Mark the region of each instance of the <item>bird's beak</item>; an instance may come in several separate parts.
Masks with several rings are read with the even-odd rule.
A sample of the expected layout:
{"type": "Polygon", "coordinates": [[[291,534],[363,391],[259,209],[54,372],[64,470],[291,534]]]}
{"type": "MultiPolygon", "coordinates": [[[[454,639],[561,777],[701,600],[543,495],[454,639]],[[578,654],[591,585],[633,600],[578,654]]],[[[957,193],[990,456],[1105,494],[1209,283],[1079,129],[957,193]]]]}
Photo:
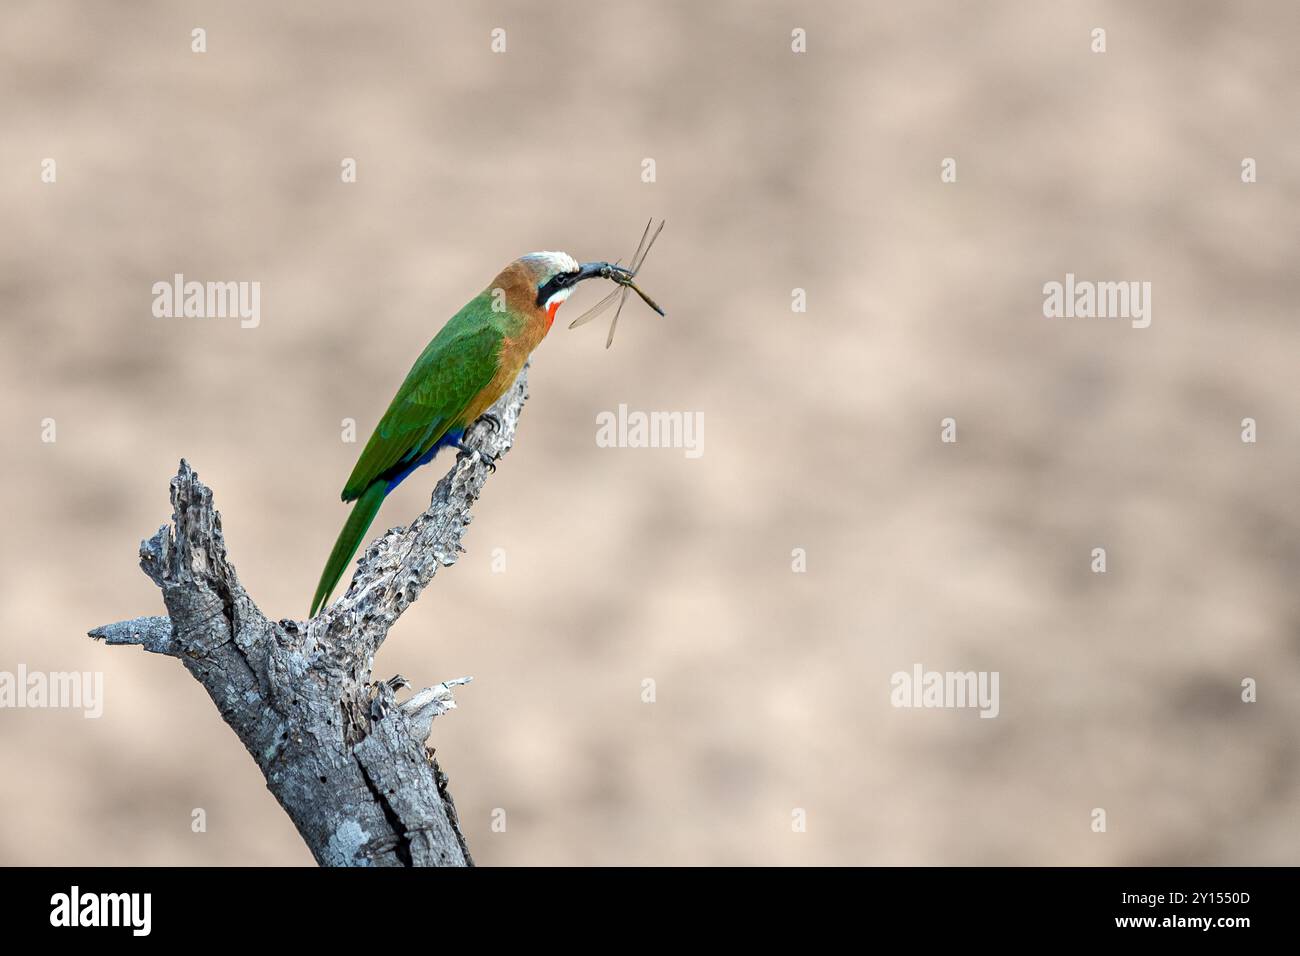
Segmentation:
{"type": "Polygon", "coordinates": [[[573,284],[592,278],[608,278],[614,281],[619,281],[632,278],[632,272],[620,266],[605,262],[589,262],[581,265],[573,284]]]}

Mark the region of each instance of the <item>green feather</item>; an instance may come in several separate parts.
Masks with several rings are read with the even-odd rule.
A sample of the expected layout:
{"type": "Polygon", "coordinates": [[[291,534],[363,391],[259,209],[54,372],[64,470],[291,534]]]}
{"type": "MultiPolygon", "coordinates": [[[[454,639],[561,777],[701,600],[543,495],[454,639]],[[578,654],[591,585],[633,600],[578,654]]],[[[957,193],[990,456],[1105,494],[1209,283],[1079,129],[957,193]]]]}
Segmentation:
{"type": "Polygon", "coordinates": [[[496,374],[504,335],[490,309],[490,301],[480,309],[481,295],[448,321],[416,361],[364,449],[341,494],[345,502],[359,497],[371,484],[399,463],[416,459],[434,445],[445,432],[470,423],[460,421],[462,414],[496,374]]]}
{"type": "Polygon", "coordinates": [[[507,313],[493,312],[490,292],[483,292],[445,324],[416,361],[363,450],[343,490],[342,500],[357,502],[342,529],[322,573],[313,601],[310,616],[323,606],[355,554],[389,490],[388,479],[395,470],[423,456],[448,432],[469,425],[462,417],[499,370],[502,342],[517,320],[507,313]]]}
{"type": "Polygon", "coordinates": [[[318,609],[324,605],[355,553],[379,509],[387,491],[385,482],[375,482],[358,499],[337,539],[321,575],[308,618],[314,617],[318,609]]]}

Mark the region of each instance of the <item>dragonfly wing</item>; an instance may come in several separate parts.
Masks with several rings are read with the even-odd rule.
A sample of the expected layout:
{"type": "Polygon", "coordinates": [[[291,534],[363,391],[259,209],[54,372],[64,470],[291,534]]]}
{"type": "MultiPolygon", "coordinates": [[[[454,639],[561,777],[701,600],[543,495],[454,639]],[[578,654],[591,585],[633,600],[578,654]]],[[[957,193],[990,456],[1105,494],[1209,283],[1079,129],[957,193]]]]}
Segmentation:
{"type": "Polygon", "coordinates": [[[628,268],[634,275],[638,264],[642,256],[646,242],[646,238],[649,234],[653,221],[653,217],[648,221],[646,227],[635,251],[630,259],[628,268]]]}
{"type": "Polygon", "coordinates": [[[664,226],[665,222],[662,220],[651,236],[650,233],[650,226],[653,221],[652,219],[642,237],[641,243],[629,264],[629,268],[633,275],[637,274],[647,255],[664,226]],[[645,240],[649,235],[649,242],[645,240]]]}
{"type": "Polygon", "coordinates": [[[629,290],[627,286],[621,286],[618,291],[622,293],[619,304],[611,323],[607,339],[606,349],[611,348],[616,326],[623,307],[627,299],[627,295],[629,290]]]}
{"type": "Polygon", "coordinates": [[[605,312],[623,290],[622,285],[616,285],[613,290],[591,308],[570,323],[568,327],[570,329],[586,324],[605,312]]]}

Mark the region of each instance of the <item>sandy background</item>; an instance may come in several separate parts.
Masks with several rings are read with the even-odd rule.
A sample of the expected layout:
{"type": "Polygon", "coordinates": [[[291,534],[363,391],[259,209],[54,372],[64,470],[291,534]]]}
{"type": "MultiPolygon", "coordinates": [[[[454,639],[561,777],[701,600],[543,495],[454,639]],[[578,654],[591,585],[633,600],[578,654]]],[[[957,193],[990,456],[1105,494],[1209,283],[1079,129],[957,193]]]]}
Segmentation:
{"type": "MultiPolygon", "coordinates": [[[[167,482],[184,454],[214,490],[241,579],[268,615],[301,617],[345,511],[336,496],[361,446],[340,442],[340,419],[355,416],[365,438],[413,359],[442,322],[520,253],[558,247],[582,259],[626,257],[650,214],[669,222],[642,276],[670,317],[628,307],[609,353],[603,325],[553,333],[537,352],[519,440],[480,502],[462,563],[443,573],[392,633],[376,667],[420,684],[475,675],[433,737],[481,863],[1295,864],[1300,702],[1300,427],[1297,416],[1300,195],[1300,6],[1278,3],[695,4],[6,3],[0,20],[0,286],[4,525],[0,578],[0,669],[103,671],[105,714],[0,709],[0,863],[308,864],[312,861],[241,746],[176,661],[89,642],[88,627],[161,610],[158,592],[136,567],[136,546],[168,517],[167,482]],[[888,676],[914,665],[1001,673],[1001,715],[892,709],[888,676]],[[1153,282],[1153,325],[1042,317],[1042,285],[1065,275],[1153,282]],[[151,285],[173,276],[262,282],[262,325],[151,317],[151,285]],[[705,413],[705,454],[596,447],[595,415],[619,406],[705,413]],[[1240,702],[1241,678],[1259,679],[1259,703],[1240,702]],[[959,442],[939,443],[942,417],[957,418],[959,442]],[[1109,549],[1108,574],[1088,570],[1095,546],[1109,549]],[[341,158],[357,158],[359,182],[340,183],[341,158]],[[1257,158],[1259,183],[1240,182],[1242,157],[1257,158]],[[808,53],[790,53],[792,27],[808,30],[808,53]],[[207,28],[208,53],[190,52],[192,27],[207,28]],[[958,159],[958,183],[938,181],[945,156],[958,159]],[[1245,416],[1259,421],[1259,443],[1239,441],[1245,416]],[[1107,809],[1108,833],[1090,832],[1091,808],[1107,809]],[[1108,53],[1089,51],[1094,26],[1107,28],[1108,53]],[[42,158],[57,159],[58,183],[40,182],[42,158]],[[495,26],[507,28],[507,54],[489,52],[495,26]],[[791,313],[792,288],[807,289],[808,313],[791,313]],[[657,182],[640,182],[642,158],[657,160],[657,182]],[[208,832],[190,832],[194,807],[207,810],[208,832]],[[791,573],[794,547],[807,549],[807,573],[791,573]],[[641,703],[642,679],[656,680],[657,702],[641,703]]],[[[443,459],[389,499],[378,524],[403,524],[426,504],[443,459]]],[[[598,294],[588,286],[560,314],[572,318],[598,294]]]]}

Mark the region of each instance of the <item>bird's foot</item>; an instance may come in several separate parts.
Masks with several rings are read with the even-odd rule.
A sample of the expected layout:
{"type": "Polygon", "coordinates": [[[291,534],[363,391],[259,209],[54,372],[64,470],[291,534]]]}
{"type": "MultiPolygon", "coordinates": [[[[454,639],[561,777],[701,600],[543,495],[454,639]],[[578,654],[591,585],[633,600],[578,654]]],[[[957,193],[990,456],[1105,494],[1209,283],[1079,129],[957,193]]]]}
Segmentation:
{"type": "Polygon", "coordinates": [[[487,423],[494,432],[500,432],[502,425],[501,421],[496,415],[489,413],[484,413],[479,420],[487,423]]]}
{"type": "Polygon", "coordinates": [[[455,445],[460,451],[468,453],[477,453],[487,465],[491,472],[495,473],[497,456],[492,455],[482,450],[466,445],[462,441],[457,441],[455,445]]]}

